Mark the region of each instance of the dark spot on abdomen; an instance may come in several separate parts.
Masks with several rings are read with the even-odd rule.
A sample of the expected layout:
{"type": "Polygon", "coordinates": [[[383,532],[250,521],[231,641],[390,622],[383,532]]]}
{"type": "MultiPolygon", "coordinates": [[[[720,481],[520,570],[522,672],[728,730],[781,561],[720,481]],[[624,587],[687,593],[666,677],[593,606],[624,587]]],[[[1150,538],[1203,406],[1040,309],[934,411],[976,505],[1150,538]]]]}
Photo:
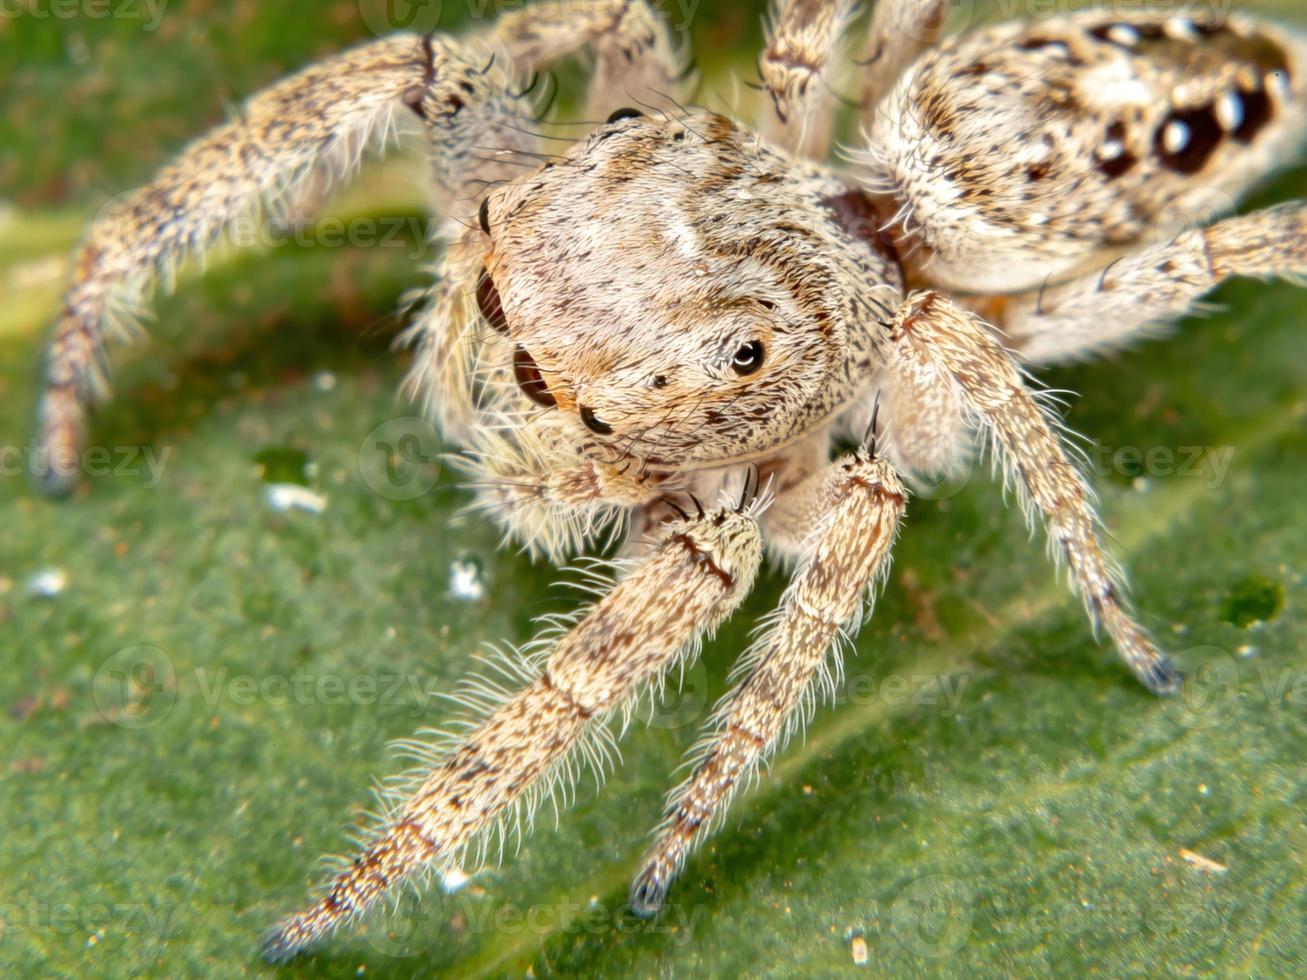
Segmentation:
{"type": "Polygon", "coordinates": [[[1237,90],[1236,97],[1239,101],[1241,112],[1241,122],[1232,134],[1234,139],[1243,144],[1250,144],[1256,137],[1272,120],[1274,112],[1270,97],[1264,88],[1253,91],[1237,90]]]}
{"type": "Polygon", "coordinates": [[[1109,180],[1117,179],[1132,170],[1139,160],[1129,149],[1127,142],[1128,133],[1125,124],[1119,120],[1108,126],[1104,145],[1099,150],[1096,157],[1099,169],[1109,180]]]}
{"type": "Polygon", "coordinates": [[[1214,105],[1210,104],[1192,109],[1172,111],[1159,125],[1154,136],[1154,149],[1165,168],[1190,177],[1201,172],[1218,148],[1225,134],[1217,118],[1214,105]],[[1183,138],[1176,138],[1175,133],[1181,133],[1183,138]]]}

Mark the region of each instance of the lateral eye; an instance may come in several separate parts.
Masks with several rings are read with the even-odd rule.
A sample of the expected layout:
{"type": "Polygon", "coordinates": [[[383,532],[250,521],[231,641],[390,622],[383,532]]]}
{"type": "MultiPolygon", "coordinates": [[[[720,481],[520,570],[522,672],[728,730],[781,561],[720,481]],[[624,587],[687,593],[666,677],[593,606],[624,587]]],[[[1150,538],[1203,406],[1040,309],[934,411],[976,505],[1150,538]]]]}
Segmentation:
{"type": "Polygon", "coordinates": [[[611,425],[599,418],[592,409],[586,406],[580,406],[580,414],[583,424],[591,431],[599,435],[609,435],[614,431],[611,425]]]}
{"type": "Polygon", "coordinates": [[[756,372],[763,364],[765,353],[763,344],[756,340],[743,345],[734,355],[731,366],[736,373],[741,376],[747,376],[756,372]]]}
{"type": "Polygon", "coordinates": [[[629,107],[624,107],[616,110],[609,115],[606,120],[606,124],[612,124],[630,118],[640,118],[644,116],[644,113],[637,109],[629,107]]]}
{"type": "Polygon", "coordinates": [[[542,407],[551,408],[556,406],[556,400],[549,391],[538,367],[531,355],[519,345],[514,352],[513,365],[515,379],[523,393],[534,402],[542,407]]]}
{"type": "Polygon", "coordinates": [[[491,327],[497,332],[505,336],[510,335],[506,317],[503,311],[501,299],[493,280],[487,271],[483,268],[478,279],[476,290],[476,298],[479,311],[491,327]]]}

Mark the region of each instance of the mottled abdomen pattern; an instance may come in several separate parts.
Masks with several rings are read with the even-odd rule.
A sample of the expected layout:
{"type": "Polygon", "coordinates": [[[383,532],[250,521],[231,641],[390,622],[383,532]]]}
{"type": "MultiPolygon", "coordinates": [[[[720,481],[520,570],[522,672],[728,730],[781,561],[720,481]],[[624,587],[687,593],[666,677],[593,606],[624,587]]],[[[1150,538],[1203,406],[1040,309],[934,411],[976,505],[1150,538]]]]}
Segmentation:
{"type": "Polygon", "coordinates": [[[920,60],[881,107],[873,128],[876,164],[903,202],[902,228],[924,248],[932,281],[968,292],[1022,290],[1067,276],[1123,246],[1173,234],[1179,226],[1203,223],[1232,208],[1240,192],[1292,155],[1303,134],[1307,52],[1298,38],[1250,20],[1118,15],[1104,10],[1051,21],[1004,25],[951,41],[920,60]]]}

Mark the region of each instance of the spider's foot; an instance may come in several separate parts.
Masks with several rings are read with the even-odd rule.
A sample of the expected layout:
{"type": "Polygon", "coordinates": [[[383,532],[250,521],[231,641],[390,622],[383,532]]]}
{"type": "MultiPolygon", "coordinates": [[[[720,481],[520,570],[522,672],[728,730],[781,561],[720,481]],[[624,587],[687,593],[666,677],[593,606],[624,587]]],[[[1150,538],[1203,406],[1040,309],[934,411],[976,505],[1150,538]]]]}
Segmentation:
{"type": "Polygon", "coordinates": [[[61,497],[68,495],[76,486],[80,467],[85,428],[85,411],[76,395],[69,389],[53,388],[46,392],[40,408],[40,427],[36,451],[30,462],[32,476],[38,489],[48,497],[61,497]]]}
{"type": "Polygon", "coordinates": [[[1159,653],[1156,658],[1142,666],[1136,671],[1142,683],[1159,696],[1169,696],[1178,692],[1185,678],[1168,655],[1159,653]]]}
{"type": "Polygon", "coordinates": [[[629,896],[629,906],[633,914],[642,919],[652,919],[658,915],[663,906],[670,882],[662,879],[655,868],[647,866],[632,883],[629,896]]]}
{"type": "Polygon", "coordinates": [[[311,943],[314,937],[307,936],[295,918],[281,922],[269,929],[263,934],[260,944],[260,952],[263,959],[271,965],[284,965],[305,951],[311,943]]]}

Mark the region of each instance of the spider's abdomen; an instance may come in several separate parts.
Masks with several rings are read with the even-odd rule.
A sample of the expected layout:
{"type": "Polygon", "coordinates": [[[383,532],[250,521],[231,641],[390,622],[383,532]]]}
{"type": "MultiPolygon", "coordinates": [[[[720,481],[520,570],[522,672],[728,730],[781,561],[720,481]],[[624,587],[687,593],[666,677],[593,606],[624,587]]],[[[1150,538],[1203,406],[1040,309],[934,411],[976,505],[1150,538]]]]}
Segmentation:
{"type": "Polygon", "coordinates": [[[1028,289],[1070,274],[1108,251],[1201,223],[1232,209],[1242,191],[1293,154],[1303,134],[1307,94],[1307,42],[1244,17],[1224,20],[1088,12],[1074,17],[998,27],[956,39],[920,60],[885,102],[872,134],[876,162],[903,202],[905,231],[917,233],[933,258],[928,275],[943,285],[966,291],[1004,292],[1028,289]]]}

